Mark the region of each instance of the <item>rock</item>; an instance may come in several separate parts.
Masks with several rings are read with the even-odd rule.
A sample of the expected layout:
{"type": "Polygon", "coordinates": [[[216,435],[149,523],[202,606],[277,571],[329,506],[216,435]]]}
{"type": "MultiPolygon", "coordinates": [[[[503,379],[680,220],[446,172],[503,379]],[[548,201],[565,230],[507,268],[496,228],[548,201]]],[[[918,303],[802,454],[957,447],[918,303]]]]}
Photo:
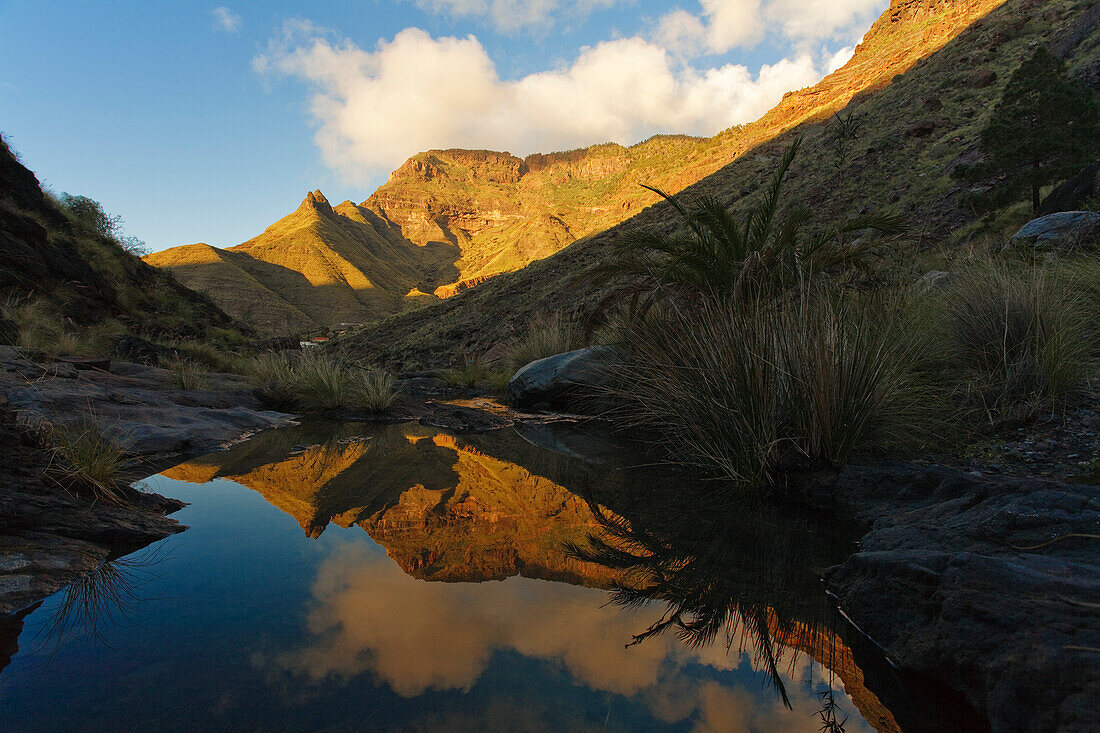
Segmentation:
{"type": "Polygon", "coordinates": [[[1072,211],[1050,214],[1030,221],[1012,236],[1006,248],[1036,248],[1042,250],[1072,250],[1095,247],[1100,239],[1100,214],[1086,211],[1072,211]]]}
{"type": "Polygon", "coordinates": [[[1089,198],[1095,197],[1100,188],[1100,161],[1096,161],[1081,170],[1078,174],[1056,187],[1042,202],[1040,208],[1040,215],[1046,215],[1061,212],[1078,211],[1089,198]]]}
{"type": "Polygon", "coordinates": [[[474,408],[456,405],[432,404],[431,412],[419,419],[420,424],[433,427],[441,428],[458,433],[476,433],[487,432],[512,426],[515,422],[508,416],[474,408]]]}
{"type": "Polygon", "coordinates": [[[1093,605],[1100,594],[1100,572],[1094,540],[1074,535],[1095,534],[1100,521],[1095,487],[1040,480],[971,475],[939,466],[886,465],[845,467],[828,482],[829,494],[871,525],[858,553],[825,572],[825,583],[851,621],[884,649],[890,660],[906,673],[930,675],[963,694],[971,705],[988,715],[993,731],[1084,731],[1093,729],[1100,697],[1100,669],[1088,649],[1100,648],[1100,628],[1093,605]]]}
{"type": "Polygon", "coordinates": [[[617,352],[612,347],[589,347],[537,360],[525,366],[514,375],[507,385],[506,395],[509,402],[518,408],[565,410],[598,414],[606,410],[606,390],[611,387],[613,380],[612,368],[617,352]]]}
{"type": "Polygon", "coordinates": [[[912,125],[906,133],[909,138],[922,138],[927,136],[934,132],[936,125],[934,121],[930,119],[923,119],[912,125]]]}
{"type": "Polygon", "coordinates": [[[13,407],[26,417],[59,424],[76,424],[92,414],[104,430],[117,437],[133,452],[144,455],[166,453],[210,451],[251,432],[293,423],[291,415],[264,410],[245,383],[233,375],[209,374],[210,390],[177,390],[167,370],[122,362],[114,365],[114,372],[78,371],[70,364],[37,365],[25,360],[13,360],[0,348],[0,394],[5,395],[13,407]],[[52,376],[70,376],[66,379],[48,379],[52,376]]]}
{"type": "Polygon", "coordinates": [[[115,339],[111,344],[110,353],[125,360],[147,365],[157,365],[161,360],[177,355],[173,350],[165,348],[135,336],[122,336],[115,339]]]}
{"type": "Polygon", "coordinates": [[[967,77],[966,86],[972,89],[983,89],[993,84],[997,78],[997,74],[991,70],[987,69],[979,69],[974,71],[967,77]]]}
{"type": "Polygon", "coordinates": [[[109,372],[111,367],[111,363],[110,359],[98,357],[77,357],[60,357],[57,361],[61,364],[71,365],[76,371],[86,371],[93,370],[105,372],[109,372]]]}

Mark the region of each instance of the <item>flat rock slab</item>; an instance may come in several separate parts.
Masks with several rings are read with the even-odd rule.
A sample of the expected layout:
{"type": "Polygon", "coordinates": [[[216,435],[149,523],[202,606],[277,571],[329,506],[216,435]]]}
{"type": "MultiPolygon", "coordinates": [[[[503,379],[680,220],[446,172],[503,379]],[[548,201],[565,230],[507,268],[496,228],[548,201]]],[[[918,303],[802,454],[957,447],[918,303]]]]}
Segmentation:
{"type": "Polygon", "coordinates": [[[0,358],[0,391],[24,419],[44,421],[53,424],[74,424],[90,418],[101,424],[108,433],[116,436],[136,454],[208,452],[250,433],[293,423],[293,416],[263,409],[243,379],[230,375],[209,375],[209,390],[180,390],[174,386],[171,373],[166,370],[137,364],[118,363],[112,366],[112,372],[81,371],[63,375],[52,374],[32,363],[0,358]]]}

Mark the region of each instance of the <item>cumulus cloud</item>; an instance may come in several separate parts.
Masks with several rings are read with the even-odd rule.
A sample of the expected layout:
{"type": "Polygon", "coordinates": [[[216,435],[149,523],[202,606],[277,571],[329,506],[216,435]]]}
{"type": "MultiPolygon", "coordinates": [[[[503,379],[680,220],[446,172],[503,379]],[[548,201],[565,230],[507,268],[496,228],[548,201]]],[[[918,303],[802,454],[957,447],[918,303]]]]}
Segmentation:
{"type": "Polygon", "coordinates": [[[666,14],[657,23],[652,36],[656,41],[689,58],[712,54],[723,54],[735,48],[751,46],[769,34],[774,38],[784,38],[800,44],[829,39],[848,39],[861,30],[888,5],[887,0],[831,0],[827,2],[807,3],[803,0],[700,0],[697,15],[680,8],[666,14]]]}
{"type": "Polygon", "coordinates": [[[506,149],[516,154],[573,148],[605,141],[631,144],[661,131],[708,135],[735,124],[753,120],[779,101],[784,92],[811,84],[823,76],[808,53],[761,67],[754,75],[745,65],[728,64],[701,70],[680,62],[659,43],[638,37],[608,41],[583,49],[570,65],[512,80],[501,79],[483,45],[474,36],[434,38],[422,30],[410,28],[368,50],[325,33],[306,22],[296,22],[253,61],[260,73],[278,73],[304,80],[313,90],[310,108],[316,127],[316,138],[327,164],[351,180],[360,180],[397,166],[410,155],[423,149],[454,147],[506,149]]]}
{"type": "Polygon", "coordinates": [[[415,0],[416,5],[424,10],[458,19],[471,17],[483,20],[500,32],[510,33],[526,29],[545,28],[560,16],[582,18],[595,9],[612,6],[624,0],[415,0]]]}
{"type": "Polygon", "coordinates": [[[228,33],[235,33],[240,30],[243,21],[242,17],[227,7],[221,5],[210,12],[213,17],[213,25],[216,30],[222,31],[228,33]]]}

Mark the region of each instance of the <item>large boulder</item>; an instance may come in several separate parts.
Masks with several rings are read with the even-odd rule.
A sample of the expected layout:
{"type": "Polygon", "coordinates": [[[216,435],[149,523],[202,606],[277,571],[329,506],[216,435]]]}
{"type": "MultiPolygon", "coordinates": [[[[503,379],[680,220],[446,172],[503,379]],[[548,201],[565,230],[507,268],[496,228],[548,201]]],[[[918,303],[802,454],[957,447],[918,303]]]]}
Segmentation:
{"type": "Polygon", "coordinates": [[[1100,189],[1100,161],[1096,161],[1081,170],[1078,174],[1064,182],[1051,191],[1041,203],[1039,214],[1046,215],[1061,212],[1080,210],[1086,201],[1094,197],[1100,189]]]}
{"type": "Polygon", "coordinates": [[[1070,211],[1046,215],[1028,222],[1011,238],[1009,244],[1009,248],[1033,248],[1043,250],[1070,250],[1095,247],[1100,239],[1100,214],[1087,211],[1070,211]]]}
{"type": "Polygon", "coordinates": [[[558,410],[596,414],[603,412],[607,407],[607,396],[612,384],[618,353],[613,347],[600,346],[584,348],[534,361],[518,371],[508,383],[506,393],[509,402],[519,408],[558,410]]]}

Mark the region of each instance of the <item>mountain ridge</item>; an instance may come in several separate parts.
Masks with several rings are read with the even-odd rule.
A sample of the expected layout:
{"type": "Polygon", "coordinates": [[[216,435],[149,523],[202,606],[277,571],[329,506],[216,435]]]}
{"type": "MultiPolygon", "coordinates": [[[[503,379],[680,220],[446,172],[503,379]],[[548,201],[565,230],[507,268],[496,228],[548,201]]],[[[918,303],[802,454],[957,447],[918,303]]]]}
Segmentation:
{"type": "MultiPolygon", "coordinates": [[[[826,119],[857,97],[880,90],[1005,0],[895,0],[874,23],[849,61],[815,85],[787,93],[777,105],[755,122],[726,129],[709,138],[659,134],[631,146],[603,143],[575,150],[519,157],[501,151],[448,149],[430,150],[410,157],[362,204],[346,202],[333,209],[318,190],[309,193],[297,210],[246,243],[227,249],[299,272],[315,292],[287,273],[263,285],[286,303],[273,302],[271,308],[282,313],[288,306],[305,314],[313,326],[324,326],[343,321],[367,322],[460,293],[504,273],[519,270],[588,237],[620,224],[660,199],[639,185],[645,183],[675,193],[699,181],[799,124],[826,119]],[[343,217],[339,232],[319,221],[296,221],[315,215],[332,223],[343,217]],[[362,249],[385,255],[363,260],[362,249]]],[[[259,318],[247,309],[267,311],[265,302],[239,302],[207,282],[230,277],[211,268],[192,267],[170,250],[147,257],[148,263],[168,268],[190,287],[210,294],[228,313],[247,321],[259,318]]],[[[277,331],[270,318],[257,326],[277,331]]]]}

